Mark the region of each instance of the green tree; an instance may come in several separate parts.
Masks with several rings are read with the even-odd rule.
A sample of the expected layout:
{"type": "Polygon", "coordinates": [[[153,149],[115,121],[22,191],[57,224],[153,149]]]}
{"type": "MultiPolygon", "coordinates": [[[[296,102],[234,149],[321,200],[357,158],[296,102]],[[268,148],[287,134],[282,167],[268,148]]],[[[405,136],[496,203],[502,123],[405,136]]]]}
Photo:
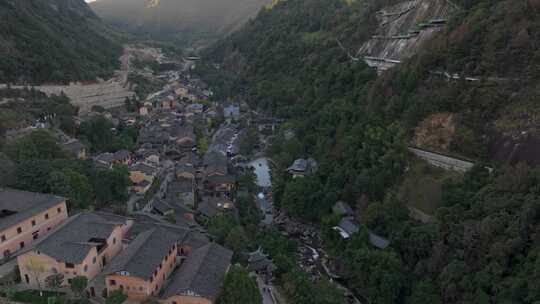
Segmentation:
{"type": "Polygon", "coordinates": [[[240,251],[248,246],[248,239],[244,231],[243,227],[239,226],[233,228],[227,236],[224,241],[224,246],[232,250],[236,253],[242,252],[240,251]]]}
{"type": "Polygon", "coordinates": [[[71,279],[70,287],[73,292],[78,296],[76,297],[82,298],[86,289],[88,283],[88,279],[84,276],[78,276],[71,279]]]}
{"type": "Polygon", "coordinates": [[[131,180],[129,178],[129,172],[127,167],[123,165],[118,165],[109,170],[98,170],[93,181],[96,198],[100,203],[123,202],[127,200],[128,196],[128,188],[131,184],[131,180]]]}
{"type": "Polygon", "coordinates": [[[248,128],[246,132],[242,135],[242,137],[240,141],[239,148],[240,154],[244,155],[245,156],[251,156],[255,148],[258,144],[259,139],[258,137],[258,133],[257,129],[252,127],[253,128],[248,128]]]}
{"type": "Polygon", "coordinates": [[[236,304],[241,303],[262,304],[262,297],[260,293],[255,279],[251,278],[247,270],[241,266],[235,265],[230,269],[225,278],[222,290],[216,302],[219,304],[236,304]]]}
{"type": "Polygon", "coordinates": [[[57,143],[53,135],[47,131],[41,130],[32,132],[28,135],[18,139],[5,147],[6,154],[13,160],[17,162],[40,159],[41,160],[49,160],[59,158],[65,158],[66,154],[57,143]]]}
{"type": "Polygon", "coordinates": [[[386,303],[395,303],[399,295],[403,282],[403,268],[399,257],[394,253],[390,251],[383,251],[365,247],[358,249],[348,248],[346,253],[345,262],[347,269],[347,279],[355,289],[361,291],[369,299],[371,303],[381,304],[386,303]]]}
{"type": "Polygon", "coordinates": [[[219,215],[209,220],[208,226],[208,233],[215,238],[216,243],[224,244],[225,240],[232,230],[238,226],[238,224],[233,216],[227,215],[219,215]]]}
{"type": "Polygon", "coordinates": [[[50,172],[49,184],[52,193],[68,197],[75,205],[82,209],[84,209],[88,207],[92,201],[93,197],[93,189],[88,178],[85,176],[71,169],[60,170],[50,172]]]}
{"type": "Polygon", "coordinates": [[[120,290],[116,290],[112,292],[111,292],[107,298],[106,299],[106,304],[122,304],[127,298],[127,296],[120,290]]]}

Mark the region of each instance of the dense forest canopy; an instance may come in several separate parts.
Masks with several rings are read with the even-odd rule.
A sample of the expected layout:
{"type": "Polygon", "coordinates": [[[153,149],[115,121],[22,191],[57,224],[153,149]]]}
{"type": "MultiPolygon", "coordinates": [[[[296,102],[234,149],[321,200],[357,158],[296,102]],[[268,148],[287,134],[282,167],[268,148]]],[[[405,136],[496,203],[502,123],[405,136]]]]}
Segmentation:
{"type": "Polygon", "coordinates": [[[117,34],[103,24],[83,0],[52,0],[48,1],[28,0],[24,1],[10,0],[0,1],[0,83],[11,82],[29,82],[33,83],[50,82],[63,82],[77,80],[92,80],[99,76],[111,75],[113,70],[119,66],[118,58],[121,53],[121,46],[110,37],[117,37],[117,34]]]}
{"type": "MultiPolygon", "coordinates": [[[[448,22],[447,26],[410,59],[379,76],[361,61],[352,61],[338,44],[337,39],[347,48],[356,49],[372,35],[377,25],[375,12],[393,1],[288,0],[262,12],[242,29],[208,50],[204,57],[213,64],[199,65],[199,72],[216,87],[218,98],[233,96],[245,100],[263,112],[287,119],[268,153],[276,163],[272,177],[275,202],[289,214],[320,226],[325,231],[325,239],[333,256],[344,265],[344,276],[354,290],[372,303],[537,303],[540,299],[540,212],[538,171],[535,167],[540,161],[536,153],[519,151],[536,151],[538,98],[536,88],[539,72],[538,34],[540,2],[535,0],[517,0],[454,1],[460,8],[448,22]],[[400,195],[401,185],[412,173],[427,176],[436,174],[430,169],[410,171],[416,162],[406,149],[422,121],[440,113],[450,113],[456,120],[445,152],[466,156],[480,161],[474,169],[459,178],[443,178],[439,181],[439,198],[431,223],[423,224],[409,218],[407,207],[415,203],[413,197],[400,195]],[[338,198],[351,203],[362,226],[390,239],[390,247],[381,251],[368,245],[367,230],[363,230],[351,240],[342,241],[330,228],[340,220],[330,213],[332,205],[338,198]],[[292,179],[285,170],[296,158],[313,156],[320,162],[318,172],[301,179],[292,179]],[[444,72],[478,79],[473,81],[444,79],[444,72]],[[489,162],[495,169],[491,174],[480,162],[489,162]],[[296,137],[287,139],[284,132],[292,129],[296,137]],[[510,156],[505,151],[514,147],[522,147],[510,156]]],[[[420,193],[427,185],[419,184],[420,193]]]]}

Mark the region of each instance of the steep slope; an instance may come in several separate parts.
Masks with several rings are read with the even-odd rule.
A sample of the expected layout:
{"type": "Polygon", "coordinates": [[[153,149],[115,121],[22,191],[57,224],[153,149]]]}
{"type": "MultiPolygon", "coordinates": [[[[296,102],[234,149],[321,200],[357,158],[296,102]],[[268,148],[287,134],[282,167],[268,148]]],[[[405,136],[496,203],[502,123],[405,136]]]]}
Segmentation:
{"type": "Polygon", "coordinates": [[[538,84],[540,79],[540,0],[413,1],[427,5],[425,19],[449,15],[445,25],[412,49],[400,50],[399,45],[376,46],[372,36],[408,33],[409,26],[386,32],[376,12],[395,12],[394,8],[408,4],[392,1],[289,0],[275,5],[241,30],[208,50],[202,58],[218,64],[199,65],[199,71],[214,86],[218,97],[238,96],[266,114],[285,118],[296,136],[288,140],[281,131],[268,152],[275,163],[272,178],[275,204],[288,214],[323,226],[329,251],[343,264],[343,276],[349,287],[371,303],[535,303],[540,301],[540,209],[539,104],[538,84]],[[495,169],[491,172],[481,165],[456,178],[434,170],[405,153],[411,143],[448,153],[488,162],[495,169]],[[345,243],[330,230],[337,222],[330,208],[339,199],[353,204],[356,217],[364,226],[390,239],[390,247],[380,251],[368,246],[364,232],[345,243]],[[372,42],[374,54],[399,53],[401,63],[379,74],[358,58],[357,50],[372,42]],[[311,156],[319,161],[318,172],[304,178],[292,179],[285,170],[297,158],[311,156]],[[422,224],[409,219],[405,206],[410,206],[416,195],[423,195],[433,214],[433,223],[422,224]],[[456,4],[456,11],[450,15],[434,6],[443,7],[456,4]],[[409,180],[408,191],[397,195],[404,178],[409,180]]]}
{"type": "Polygon", "coordinates": [[[111,32],[89,8],[83,0],[50,0],[46,1],[32,0],[19,1],[15,0],[0,1],[0,82],[13,81],[49,82],[54,81],[85,80],[91,79],[111,73],[118,64],[118,58],[121,53],[121,46],[109,38],[111,32]]]}
{"type": "Polygon", "coordinates": [[[255,15],[270,0],[163,0],[159,1],[137,0],[99,0],[90,4],[95,12],[109,22],[143,38],[160,38],[164,40],[175,40],[185,45],[193,42],[212,38],[227,33],[236,28],[255,15]]]}
{"type": "Polygon", "coordinates": [[[390,119],[397,119],[405,122],[410,129],[414,128],[424,119],[434,114],[447,112],[454,113],[458,123],[448,151],[471,157],[510,163],[526,162],[532,165],[540,164],[538,153],[540,146],[538,103],[539,99],[537,85],[540,75],[540,59],[538,55],[540,39],[538,32],[540,25],[540,1],[481,1],[472,5],[464,0],[461,4],[464,9],[449,22],[448,28],[430,42],[419,54],[395,70],[380,77],[372,89],[369,108],[390,119]]]}

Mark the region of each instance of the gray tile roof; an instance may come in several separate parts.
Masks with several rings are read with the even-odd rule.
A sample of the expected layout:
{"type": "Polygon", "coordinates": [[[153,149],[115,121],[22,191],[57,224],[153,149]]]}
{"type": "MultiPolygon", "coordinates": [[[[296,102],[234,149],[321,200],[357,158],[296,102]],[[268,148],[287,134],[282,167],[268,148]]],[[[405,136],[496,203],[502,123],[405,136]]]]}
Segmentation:
{"type": "Polygon", "coordinates": [[[384,249],[389,246],[390,242],[390,241],[380,236],[379,236],[371,231],[368,231],[369,236],[369,240],[372,245],[380,249],[384,249]]]}
{"type": "Polygon", "coordinates": [[[63,148],[73,154],[78,155],[81,151],[85,149],[85,146],[79,141],[75,139],[72,139],[64,143],[63,144],[63,148]]]}
{"type": "Polygon", "coordinates": [[[360,228],[359,227],[356,223],[354,223],[353,219],[349,217],[344,217],[346,218],[342,218],[338,226],[340,227],[350,235],[351,235],[359,231],[360,228]]]}
{"type": "Polygon", "coordinates": [[[184,238],[187,231],[179,232],[174,230],[161,227],[156,227],[141,233],[130,243],[128,247],[119,254],[109,265],[104,271],[107,274],[125,271],[131,276],[139,277],[147,280],[151,278],[154,272],[162,262],[164,258],[177,243],[184,238]]]}
{"type": "Polygon", "coordinates": [[[229,250],[215,243],[211,243],[193,251],[191,253],[177,272],[173,274],[172,280],[162,293],[162,297],[167,298],[175,295],[192,294],[209,299],[214,301],[219,294],[222,282],[230,265],[233,253],[229,250]]]}
{"type": "Polygon", "coordinates": [[[196,210],[205,216],[209,217],[213,217],[220,213],[224,212],[231,211],[234,207],[231,201],[227,199],[219,197],[217,198],[212,197],[204,199],[198,206],[196,210]],[[230,209],[225,208],[225,204],[232,204],[230,209]]]}
{"type": "Polygon", "coordinates": [[[206,181],[216,184],[227,183],[235,183],[236,181],[236,177],[232,175],[213,175],[208,177],[207,176],[206,181]]]}
{"type": "Polygon", "coordinates": [[[333,211],[335,214],[342,215],[352,215],[353,213],[353,211],[349,204],[346,203],[342,201],[339,201],[335,203],[333,207],[333,211]]]}
{"type": "Polygon", "coordinates": [[[175,138],[181,139],[182,138],[188,138],[194,141],[195,140],[195,136],[194,129],[191,125],[185,125],[177,123],[175,123],[171,128],[170,135],[175,138]]]}
{"type": "Polygon", "coordinates": [[[307,160],[303,159],[298,159],[294,161],[294,163],[287,169],[290,171],[306,172],[308,164],[307,160]]]}
{"type": "Polygon", "coordinates": [[[126,159],[130,157],[130,152],[128,150],[122,149],[123,150],[116,151],[113,155],[114,159],[118,161],[126,159]]]}
{"type": "Polygon", "coordinates": [[[153,175],[157,173],[158,169],[148,164],[147,164],[139,162],[129,167],[129,171],[139,171],[144,173],[148,175],[153,175]]]}
{"type": "Polygon", "coordinates": [[[66,200],[66,198],[47,194],[29,192],[11,189],[0,188],[0,230],[2,230],[12,226],[30,217],[48,209],[59,203],[66,200]],[[11,214],[7,211],[12,211],[16,213],[11,214]]]}
{"type": "Polygon", "coordinates": [[[41,252],[59,261],[77,264],[81,263],[88,254],[91,248],[100,245],[91,239],[107,239],[116,227],[125,224],[128,219],[123,217],[96,212],[84,212],[71,217],[34,245],[33,249],[41,252]]]}
{"type": "Polygon", "coordinates": [[[227,158],[225,155],[218,152],[209,152],[205,154],[203,161],[204,166],[206,175],[219,174],[227,174],[228,170],[227,162],[227,158]]]}

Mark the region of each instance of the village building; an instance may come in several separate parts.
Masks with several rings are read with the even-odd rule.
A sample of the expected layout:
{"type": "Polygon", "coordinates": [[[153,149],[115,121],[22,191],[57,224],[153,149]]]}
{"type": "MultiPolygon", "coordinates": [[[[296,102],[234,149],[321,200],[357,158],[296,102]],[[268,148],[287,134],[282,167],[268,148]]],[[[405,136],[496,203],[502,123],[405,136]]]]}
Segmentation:
{"type": "Polygon", "coordinates": [[[195,180],[196,176],[196,171],[195,167],[188,157],[184,157],[178,162],[177,163],[175,167],[176,178],[179,179],[195,180]]]}
{"type": "Polygon", "coordinates": [[[99,168],[106,169],[111,169],[115,165],[129,165],[132,161],[131,153],[127,150],[123,149],[112,153],[104,153],[97,155],[94,159],[94,165],[99,168]]]}
{"type": "Polygon", "coordinates": [[[151,186],[158,172],[157,168],[149,164],[141,162],[138,162],[129,167],[130,179],[133,184],[131,190],[134,192],[143,194],[147,192],[151,186]]]}
{"type": "Polygon", "coordinates": [[[86,160],[88,156],[86,147],[78,140],[76,139],[71,139],[62,144],[62,148],[69,153],[78,159],[82,160],[86,160]]]}
{"type": "Polygon", "coordinates": [[[227,158],[225,155],[218,152],[209,152],[204,155],[203,160],[203,170],[205,178],[212,176],[217,175],[223,176],[228,174],[228,169],[227,158]]]}
{"type": "Polygon", "coordinates": [[[147,149],[141,148],[135,152],[135,155],[139,158],[143,160],[143,161],[152,165],[157,166],[160,164],[161,155],[160,155],[159,151],[158,151],[154,149],[147,149]]]}
{"type": "Polygon", "coordinates": [[[247,269],[251,272],[255,272],[261,274],[266,274],[271,275],[277,268],[272,261],[268,256],[268,255],[263,252],[262,248],[259,247],[257,250],[248,254],[248,265],[247,269]]]}
{"type": "Polygon", "coordinates": [[[307,159],[296,159],[293,163],[287,170],[292,176],[293,178],[302,177],[303,177],[312,173],[316,172],[317,168],[317,163],[313,158],[309,158],[307,159]]]}
{"type": "MultiPolygon", "coordinates": [[[[360,231],[360,225],[355,221],[353,217],[344,217],[339,222],[338,226],[333,227],[333,230],[337,231],[343,239],[348,239],[354,234],[360,231]]],[[[370,244],[380,249],[384,249],[389,246],[390,242],[386,239],[376,234],[372,231],[368,229],[368,236],[370,244]]]]}
{"type": "Polygon", "coordinates": [[[353,215],[353,211],[349,204],[346,203],[342,201],[337,201],[332,208],[334,214],[342,216],[349,216],[353,215]]]}
{"type": "Polygon", "coordinates": [[[120,290],[127,296],[129,300],[140,302],[157,295],[176,266],[179,261],[179,248],[177,244],[184,236],[171,230],[162,228],[153,228],[138,235],[118,257],[114,259],[111,263],[104,271],[106,290],[107,295],[116,290],[120,290]]]}
{"type": "Polygon", "coordinates": [[[233,252],[225,248],[214,243],[210,243],[191,252],[183,264],[176,273],[173,274],[171,281],[160,296],[163,300],[162,303],[167,304],[180,304],[184,303],[195,304],[213,304],[219,295],[223,281],[230,267],[233,252]]]}
{"type": "MultiPolygon", "coordinates": [[[[187,106],[186,111],[193,114],[202,114],[204,110],[204,105],[199,103],[194,103],[187,106]]],[[[194,100],[191,98],[190,98],[190,99],[194,100]]]]}
{"type": "Polygon", "coordinates": [[[228,174],[226,175],[213,174],[213,175],[208,176],[204,179],[203,183],[203,187],[206,194],[212,196],[229,196],[236,187],[236,177],[228,174]]]}
{"type": "Polygon", "coordinates": [[[170,182],[168,187],[166,196],[169,202],[187,207],[187,208],[195,209],[195,195],[196,189],[195,180],[190,180],[181,178],[170,182]]]}
{"type": "Polygon", "coordinates": [[[170,133],[171,139],[179,150],[179,151],[184,152],[190,152],[196,145],[196,138],[193,127],[190,125],[185,125],[177,123],[171,127],[171,131],[170,133]]]}
{"type": "Polygon", "coordinates": [[[50,276],[61,274],[63,278],[63,285],[68,285],[73,277],[84,276],[90,280],[98,274],[122,249],[122,240],[133,221],[129,219],[115,215],[96,212],[84,212],[71,217],[45,237],[37,242],[25,252],[18,256],[17,260],[23,284],[35,287],[41,284],[50,276]]]}
{"type": "Polygon", "coordinates": [[[225,214],[225,213],[234,212],[234,203],[230,200],[226,198],[222,197],[205,197],[202,202],[199,203],[197,210],[200,214],[208,218],[213,218],[213,217],[225,214]]]}
{"type": "Polygon", "coordinates": [[[6,259],[14,255],[20,250],[25,249],[33,244],[32,243],[44,237],[54,228],[66,220],[68,216],[66,198],[46,194],[36,193],[11,189],[4,189],[0,188],[0,206],[1,210],[0,225],[0,253],[2,259],[6,259]]]}

